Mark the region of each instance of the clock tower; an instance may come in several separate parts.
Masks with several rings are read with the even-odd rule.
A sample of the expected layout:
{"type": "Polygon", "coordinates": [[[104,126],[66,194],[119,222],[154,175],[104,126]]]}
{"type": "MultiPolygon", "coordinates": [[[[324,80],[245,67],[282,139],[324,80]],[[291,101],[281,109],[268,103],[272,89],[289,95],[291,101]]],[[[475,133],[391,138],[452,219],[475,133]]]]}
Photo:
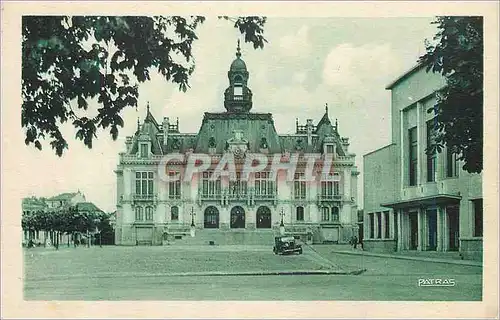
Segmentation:
{"type": "Polygon", "coordinates": [[[236,58],[232,63],[228,72],[229,86],[225,91],[224,96],[224,105],[227,111],[231,113],[248,113],[252,106],[252,92],[247,86],[249,75],[245,62],[241,58],[240,40],[238,40],[237,52],[236,53],[236,58]]]}

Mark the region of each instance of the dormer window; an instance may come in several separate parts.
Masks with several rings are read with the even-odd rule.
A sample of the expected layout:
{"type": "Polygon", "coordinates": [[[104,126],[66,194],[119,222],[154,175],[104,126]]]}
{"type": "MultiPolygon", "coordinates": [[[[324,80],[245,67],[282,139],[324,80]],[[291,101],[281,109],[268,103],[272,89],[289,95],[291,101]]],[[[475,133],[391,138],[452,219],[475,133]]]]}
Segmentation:
{"type": "Polygon", "coordinates": [[[147,143],[141,143],[140,146],[140,157],[143,158],[147,158],[149,155],[149,144],[147,143]]]}
{"type": "Polygon", "coordinates": [[[325,150],[327,154],[333,154],[334,152],[334,145],[332,144],[326,144],[325,148],[326,146],[325,150]]]}

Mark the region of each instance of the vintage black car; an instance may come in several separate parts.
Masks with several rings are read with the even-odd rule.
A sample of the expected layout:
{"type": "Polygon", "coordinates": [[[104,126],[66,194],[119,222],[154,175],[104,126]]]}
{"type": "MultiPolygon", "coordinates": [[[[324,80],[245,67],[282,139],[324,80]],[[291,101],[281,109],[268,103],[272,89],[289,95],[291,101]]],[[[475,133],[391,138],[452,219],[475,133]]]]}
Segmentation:
{"type": "Polygon", "coordinates": [[[294,237],[285,237],[279,236],[281,237],[275,237],[275,245],[273,249],[274,254],[291,254],[295,253],[302,254],[302,247],[301,245],[296,243],[296,241],[294,237]]]}

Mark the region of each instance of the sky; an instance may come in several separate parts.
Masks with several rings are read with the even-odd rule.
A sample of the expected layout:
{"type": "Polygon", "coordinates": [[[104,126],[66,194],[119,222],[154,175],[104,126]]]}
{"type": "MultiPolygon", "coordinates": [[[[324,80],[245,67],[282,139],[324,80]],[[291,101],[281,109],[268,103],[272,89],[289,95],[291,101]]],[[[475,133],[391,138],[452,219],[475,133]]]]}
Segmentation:
{"type": "MultiPolygon", "coordinates": [[[[356,164],[360,173],[358,184],[359,209],[362,209],[363,155],[390,143],[390,92],[385,87],[416,64],[417,58],[425,52],[424,39],[432,39],[437,27],[431,24],[434,18],[285,18],[269,17],[265,27],[265,36],[268,41],[263,50],[254,48],[251,44],[242,43],[242,58],[246,63],[250,76],[248,84],[253,93],[253,112],[269,112],[273,114],[276,129],[280,133],[294,133],[296,117],[302,124],[310,117],[315,123],[320,120],[328,102],[330,119],[338,119],[340,136],[349,138],[351,152],[356,154],[356,164]]],[[[125,137],[135,132],[138,117],[142,120],[146,114],[146,104],[150,103],[151,112],[159,122],[166,116],[179,120],[181,132],[198,132],[204,112],[224,112],[223,93],[228,84],[227,71],[234,58],[237,39],[242,38],[230,22],[207,16],[206,22],[198,28],[198,39],[192,47],[197,66],[190,80],[190,89],[185,93],[178,90],[178,86],[168,82],[157,74],[153,74],[151,81],[139,86],[138,108],[128,108],[122,115],[126,124],[116,141],[112,140],[108,132],[101,131],[91,150],[74,138],[75,130],[70,126],[64,126],[63,131],[70,147],[61,158],[46,144],[41,152],[31,146],[21,148],[19,175],[21,192],[25,196],[52,196],[60,193],[81,191],[87,199],[109,213],[116,210],[116,177],[114,172],[119,160],[119,153],[125,150],[125,137]]]]}

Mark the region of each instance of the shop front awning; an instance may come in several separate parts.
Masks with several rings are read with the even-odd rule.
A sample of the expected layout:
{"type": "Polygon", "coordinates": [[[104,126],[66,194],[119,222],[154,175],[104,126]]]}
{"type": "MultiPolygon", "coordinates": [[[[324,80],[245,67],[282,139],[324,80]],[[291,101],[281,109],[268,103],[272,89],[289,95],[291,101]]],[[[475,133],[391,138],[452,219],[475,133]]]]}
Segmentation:
{"type": "Polygon", "coordinates": [[[382,207],[387,207],[395,209],[407,208],[412,207],[424,207],[436,205],[449,204],[456,204],[460,201],[462,197],[458,195],[444,194],[440,194],[436,195],[430,196],[408,199],[409,200],[402,200],[386,203],[381,204],[382,207]]]}

